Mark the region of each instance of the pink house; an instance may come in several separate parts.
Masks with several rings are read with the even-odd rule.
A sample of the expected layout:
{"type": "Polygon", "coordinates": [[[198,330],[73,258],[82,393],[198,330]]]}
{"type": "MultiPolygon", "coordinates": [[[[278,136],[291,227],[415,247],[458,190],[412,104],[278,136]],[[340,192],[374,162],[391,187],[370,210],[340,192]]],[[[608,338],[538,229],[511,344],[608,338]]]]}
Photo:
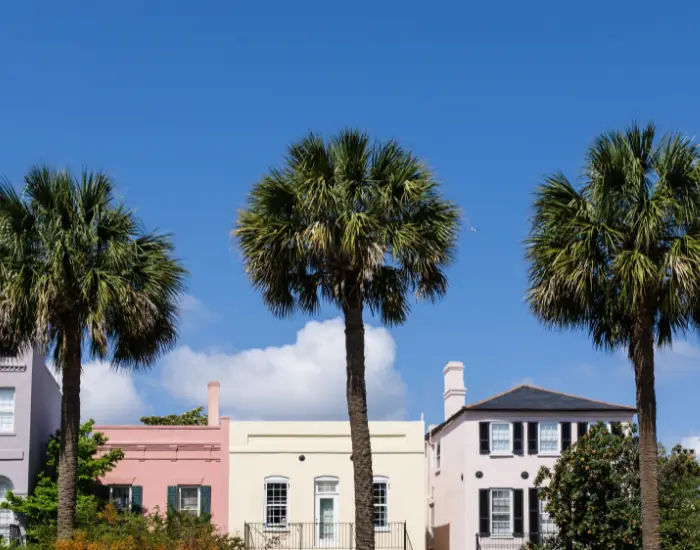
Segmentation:
{"type": "Polygon", "coordinates": [[[209,382],[208,426],[153,426],[135,425],[123,426],[95,425],[93,430],[105,433],[109,441],[104,450],[121,448],[125,454],[114,470],[105,475],[101,481],[109,490],[110,498],[117,508],[153,513],[157,510],[163,514],[170,508],[198,515],[209,515],[221,532],[227,532],[228,525],[229,433],[229,418],[219,416],[219,382],[209,382]]]}

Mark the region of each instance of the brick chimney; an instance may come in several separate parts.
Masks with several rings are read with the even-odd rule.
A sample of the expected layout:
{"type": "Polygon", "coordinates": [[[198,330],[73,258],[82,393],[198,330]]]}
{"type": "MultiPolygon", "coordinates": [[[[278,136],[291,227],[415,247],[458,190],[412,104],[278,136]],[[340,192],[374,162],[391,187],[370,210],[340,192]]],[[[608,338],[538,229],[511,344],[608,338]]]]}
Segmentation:
{"type": "Polygon", "coordinates": [[[220,422],[219,409],[219,405],[220,383],[217,381],[208,382],[208,426],[219,426],[220,422]]]}
{"type": "Polygon", "coordinates": [[[444,381],[444,416],[446,420],[461,409],[465,405],[466,389],[464,385],[464,363],[457,361],[449,361],[443,369],[444,381]]]}

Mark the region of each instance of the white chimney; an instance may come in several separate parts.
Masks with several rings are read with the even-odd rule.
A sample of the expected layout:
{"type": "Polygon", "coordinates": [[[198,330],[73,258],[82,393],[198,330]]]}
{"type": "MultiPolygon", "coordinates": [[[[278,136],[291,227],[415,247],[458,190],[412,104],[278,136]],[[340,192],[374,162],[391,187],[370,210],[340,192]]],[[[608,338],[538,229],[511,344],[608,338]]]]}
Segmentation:
{"type": "Polygon", "coordinates": [[[457,361],[450,361],[445,366],[443,370],[444,380],[444,414],[446,420],[456,413],[465,405],[466,389],[464,385],[464,363],[457,361]]]}
{"type": "Polygon", "coordinates": [[[208,382],[208,426],[219,426],[220,422],[219,413],[219,403],[220,383],[217,381],[208,382]]]}

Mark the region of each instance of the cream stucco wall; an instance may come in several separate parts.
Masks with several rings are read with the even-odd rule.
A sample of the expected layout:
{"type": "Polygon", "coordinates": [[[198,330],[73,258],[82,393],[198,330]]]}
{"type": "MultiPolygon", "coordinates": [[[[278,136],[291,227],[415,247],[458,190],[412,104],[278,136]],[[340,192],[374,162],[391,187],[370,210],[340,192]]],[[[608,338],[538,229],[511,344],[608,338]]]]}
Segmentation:
{"type": "MultiPolygon", "coordinates": [[[[354,499],[349,422],[234,422],[230,423],[229,531],[243,537],[245,523],[262,523],[264,519],[264,479],[269,476],[283,476],[289,479],[289,522],[315,522],[314,478],[325,476],[335,476],[339,479],[338,522],[354,522],[354,499]]],[[[414,550],[424,550],[425,514],[423,505],[425,497],[424,452],[424,423],[420,421],[405,422],[370,422],[370,427],[374,475],[389,477],[389,522],[405,522],[414,550]]]]}

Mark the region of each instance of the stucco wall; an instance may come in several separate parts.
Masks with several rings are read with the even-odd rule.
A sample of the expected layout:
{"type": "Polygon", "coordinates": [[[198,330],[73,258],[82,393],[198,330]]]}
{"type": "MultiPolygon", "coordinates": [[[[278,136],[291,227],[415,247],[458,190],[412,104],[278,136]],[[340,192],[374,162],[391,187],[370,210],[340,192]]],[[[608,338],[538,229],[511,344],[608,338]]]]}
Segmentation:
{"type": "MultiPolygon", "coordinates": [[[[542,421],[572,422],[572,444],[577,438],[576,421],[594,423],[598,421],[629,422],[633,420],[633,413],[577,413],[555,412],[527,413],[466,411],[454,426],[449,426],[431,438],[433,443],[438,439],[442,439],[442,469],[436,474],[433,464],[429,465],[428,488],[429,493],[434,492],[436,526],[441,527],[449,526],[449,546],[442,548],[436,546],[434,550],[460,550],[475,548],[475,536],[479,528],[478,489],[499,488],[527,489],[534,486],[533,482],[540,466],[553,466],[559,456],[528,455],[526,437],[524,441],[524,454],[504,456],[484,455],[479,454],[479,422],[500,420],[521,422],[542,421]],[[458,488],[462,494],[461,503],[453,488],[458,488]],[[477,470],[484,474],[480,479],[476,478],[477,470]],[[527,480],[522,478],[523,471],[528,473],[527,480]]],[[[525,492],[524,513],[524,528],[528,532],[528,500],[525,492]]]]}
{"type": "Polygon", "coordinates": [[[106,485],[134,485],[143,487],[143,508],[147,514],[159,509],[162,514],[167,511],[167,486],[188,485],[211,485],[211,504],[212,520],[222,532],[227,532],[228,512],[228,449],[229,419],[222,417],[220,426],[115,426],[95,425],[93,430],[103,432],[109,440],[105,449],[120,448],[125,451],[125,458],[118,463],[115,469],[104,476],[101,481],[106,485]]]}
{"type": "MultiPolygon", "coordinates": [[[[314,480],[321,476],[336,476],[339,481],[337,522],[354,522],[353,466],[350,458],[351,450],[349,422],[231,422],[230,452],[231,456],[229,526],[232,533],[243,536],[245,522],[262,523],[264,519],[264,479],[269,476],[283,476],[289,478],[289,522],[315,522],[314,480]]],[[[374,475],[389,477],[389,522],[405,522],[414,550],[424,550],[425,513],[422,504],[424,500],[424,423],[419,422],[370,422],[374,475]]]]}

